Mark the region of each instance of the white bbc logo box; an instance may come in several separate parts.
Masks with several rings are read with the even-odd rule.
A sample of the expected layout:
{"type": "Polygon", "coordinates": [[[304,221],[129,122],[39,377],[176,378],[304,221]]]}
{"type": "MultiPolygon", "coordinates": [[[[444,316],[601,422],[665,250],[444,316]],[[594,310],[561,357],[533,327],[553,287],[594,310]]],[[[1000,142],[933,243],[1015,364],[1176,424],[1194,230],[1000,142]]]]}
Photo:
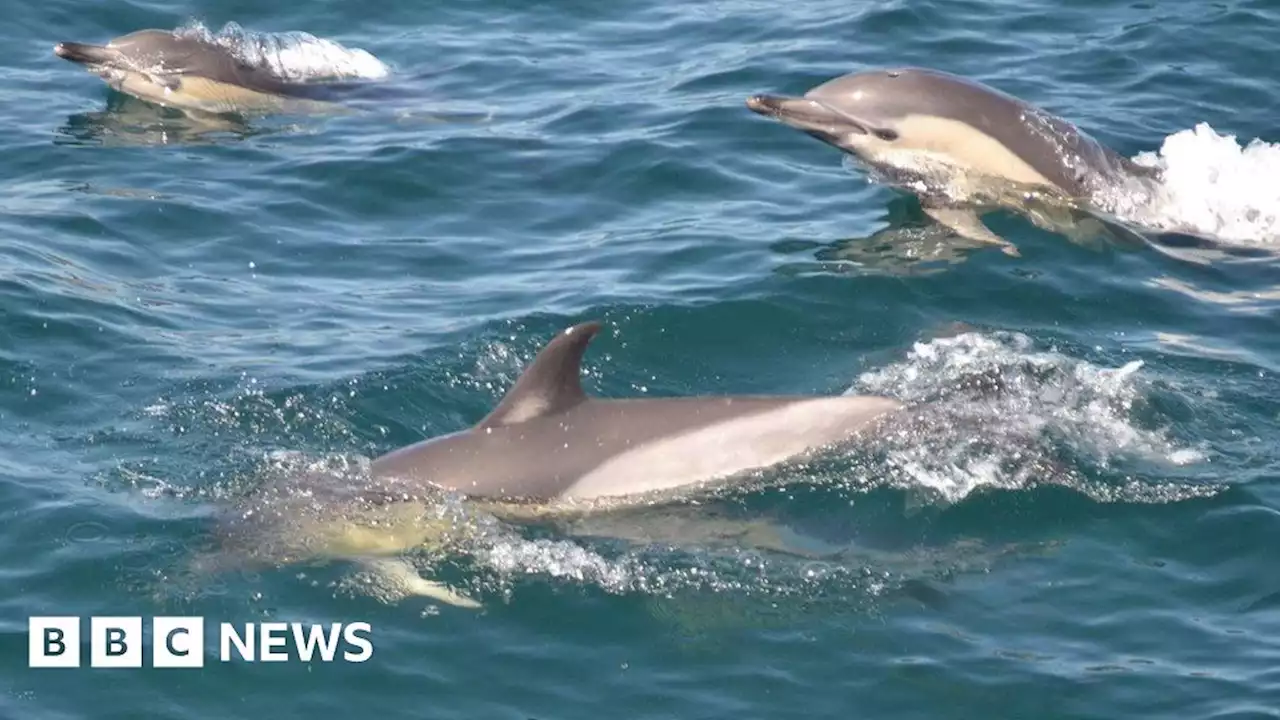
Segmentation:
{"type": "MultiPolygon", "coordinates": [[[[141,617],[95,617],[89,618],[90,666],[97,668],[141,668],[143,664],[143,621],[141,617]]],[[[29,618],[29,666],[35,668],[65,668],[81,666],[81,618],[74,616],[46,616],[29,618]]],[[[199,668],[204,666],[204,619],[200,617],[155,617],[152,621],[151,656],[153,668],[199,668]]]]}

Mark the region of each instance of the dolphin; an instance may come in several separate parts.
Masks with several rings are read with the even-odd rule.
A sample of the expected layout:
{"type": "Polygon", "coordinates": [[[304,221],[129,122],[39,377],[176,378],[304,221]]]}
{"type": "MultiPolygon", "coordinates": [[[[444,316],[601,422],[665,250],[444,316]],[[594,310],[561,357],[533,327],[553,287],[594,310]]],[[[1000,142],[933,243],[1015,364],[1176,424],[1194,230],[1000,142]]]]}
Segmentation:
{"type": "Polygon", "coordinates": [[[685,488],[782,463],[847,440],[901,404],[887,397],[847,396],[707,396],[607,399],[587,396],[580,383],[581,363],[586,349],[602,326],[594,321],[565,328],[543,348],[498,405],[475,426],[459,432],[413,444],[377,458],[372,465],[373,476],[392,478],[416,486],[428,483],[475,498],[563,505],[641,496],[685,488]]]}
{"type": "Polygon", "coordinates": [[[499,403],[475,425],[388,452],[368,463],[366,483],[357,485],[310,476],[289,485],[272,485],[248,497],[223,521],[222,536],[243,555],[281,564],[309,558],[343,558],[365,566],[385,587],[473,608],[477,603],[441,584],[421,578],[396,554],[428,545],[447,546],[467,532],[457,513],[445,518],[447,504],[430,502],[450,495],[501,520],[583,517],[671,502],[678,493],[713,487],[789,461],[804,460],[864,436],[903,405],[893,398],[874,396],[704,396],[603,399],[586,394],[581,384],[581,363],[589,344],[602,327],[591,320],[562,330],[543,347],[499,403]]]}
{"type": "Polygon", "coordinates": [[[1019,255],[1016,247],[987,228],[980,219],[979,210],[1006,209],[1020,212],[1044,229],[1063,231],[1074,223],[1053,216],[1054,208],[1087,209],[1099,194],[1134,179],[1139,183],[1158,178],[1157,171],[1122,157],[1065,120],[982,83],[934,69],[903,67],[858,72],[838,77],[811,88],[803,96],[753,95],[745,101],[751,111],[774,118],[853,156],[891,186],[916,194],[928,216],[964,238],[1001,247],[1006,254],[1019,255]]]}
{"type": "Polygon", "coordinates": [[[249,64],[227,47],[202,37],[155,29],[144,29],[115,38],[104,45],[62,41],[54,46],[54,55],[83,66],[100,77],[113,89],[161,106],[212,114],[274,112],[332,112],[341,109],[338,104],[309,97],[320,84],[295,82],[278,76],[266,68],[249,64]]]}

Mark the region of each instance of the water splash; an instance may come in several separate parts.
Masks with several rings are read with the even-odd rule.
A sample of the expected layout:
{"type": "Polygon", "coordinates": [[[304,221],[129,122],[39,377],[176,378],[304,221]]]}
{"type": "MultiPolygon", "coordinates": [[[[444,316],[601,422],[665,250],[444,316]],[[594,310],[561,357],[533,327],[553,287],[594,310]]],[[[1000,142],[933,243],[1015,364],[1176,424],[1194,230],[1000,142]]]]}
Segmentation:
{"type": "Polygon", "coordinates": [[[1166,137],[1159,151],[1141,153],[1132,159],[1138,164],[1159,169],[1163,180],[1149,196],[1120,194],[1111,201],[1121,219],[1155,230],[1206,236],[1226,243],[1257,247],[1280,245],[1280,152],[1280,145],[1255,139],[1242,146],[1234,135],[1221,135],[1205,122],[1166,137]]]}
{"type": "Polygon", "coordinates": [[[911,419],[888,432],[882,446],[899,485],[932,491],[947,502],[957,502],[980,488],[1022,489],[1043,481],[1070,485],[1100,501],[1165,502],[1218,491],[1194,485],[1132,483],[1121,490],[1084,479],[1071,467],[1080,462],[1107,470],[1127,459],[1180,467],[1203,459],[1202,450],[1180,445],[1165,428],[1144,427],[1140,419],[1150,388],[1141,375],[1144,364],[1137,360],[1112,369],[1052,351],[1037,350],[1029,337],[1017,332],[969,332],[916,344],[901,362],[859,376],[850,392],[889,394],[917,407],[911,419]],[[1063,459],[1060,454],[1075,456],[1075,463],[1063,459]]]}
{"type": "MultiPolygon", "coordinates": [[[[891,423],[866,457],[833,459],[834,469],[801,467],[787,478],[815,484],[850,501],[885,485],[902,488],[926,504],[947,505],[984,489],[1028,490],[1042,483],[1064,484],[1102,503],[1164,503],[1217,493],[1221,487],[1123,476],[1126,463],[1154,464],[1164,476],[1205,458],[1203,449],[1182,443],[1163,423],[1152,394],[1181,391],[1169,382],[1156,386],[1142,360],[1107,367],[1052,349],[1040,349],[1032,338],[1017,332],[986,332],[967,327],[957,334],[916,343],[901,360],[858,376],[849,392],[889,394],[913,406],[903,423],[891,423]]],[[[897,548],[877,554],[863,548],[842,549],[838,558],[812,562],[749,542],[689,541],[676,509],[659,509],[644,518],[644,528],[661,539],[639,541],[607,532],[544,532],[469,511],[454,501],[422,510],[433,519],[449,518],[450,534],[466,537],[445,551],[410,551],[423,577],[438,579],[442,569],[458,578],[455,588],[486,603],[535,587],[660,598],[712,595],[759,600],[840,596],[870,601],[915,582],[970,567],[987,567],[1014,549],[986,545],[897,548]]],[[[131,483],[154,494],[239,503],[248,478],[334,478],[327,483],[303,482],[293,493],[260,493],[249,507],[272,520],[254,540],[265,550],[291,543],[299,517],[339,521],[376,511],[346,501],[376,490],[364,456],[273,449],[313,443],[316,432],[340,446],[354,441],[346,400],[357,391],[354,386],[312,394],[266,393],[250,378],[243,378],[232,401],[176,402],[166,398],[147,408],[146,414],[180,434],[249,435],[256,449],[236,443],[234,467],[185,491],[149,472],[131,483]]],[[[472,353],[472,371],[450,375],[475,392],[493,392],[498,379],[512,376],[530,350],[505,338],[483,344],[472,353]]],[[[714,525],[721,499],[711,498],[686,513],[708,537],[739,537],[714,525]]],[[[355,579],[345,589],[382,599],[385,590],[355,579]]],[[[741,491],[760,500],[755,486],[741,491]]]]}
{"type": "Polygon", "coordinates": [[[279,33],[250,32],[234,22],[228,23],[215,34],[197,21],[176,29],[175,34],[182,36],[194,36],[226,47],[251,66],[264,68],[282,79],[301,82],[348,80],[379,80],[387,78],[391,73],[391,69],[371,53],[361,48],[348,48],[336,42],[299,31],[279,33]]]}

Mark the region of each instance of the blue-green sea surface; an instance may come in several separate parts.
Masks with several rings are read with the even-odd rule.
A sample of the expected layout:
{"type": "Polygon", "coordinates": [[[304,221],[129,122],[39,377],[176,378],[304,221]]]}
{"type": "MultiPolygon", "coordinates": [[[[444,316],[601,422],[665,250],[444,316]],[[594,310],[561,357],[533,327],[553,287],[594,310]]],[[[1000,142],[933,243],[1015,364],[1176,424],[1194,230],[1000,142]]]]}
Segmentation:
{"type": "Polygon", "coordinates": [[[0,717],[17,719],[398,717],[593,720],[601,718],[1280,718],[1280,265],[1280,89],[1274,74],[1280,12],[1272,2],[767,2],[167,3],[8,2],[0,193],[0,717]],[[421,572],[482,603],[474,610],[387,591],[349,561],[306,562],[213,572],[194,562],[210,545],[219,511],[269,477],[347,466],[480,420],[555,332],[590,318],[605,323],[584,363],[589,392],[612,396],[877,392],[909,402],[913,413],[867,441],[812,464],[759,474],[728,490],[658,509],[632,527],[486,522],[465,552],[413,554],[421,572]],[[1132,213],[1171,238],[1166,244],[1076,243],[1011,214],[991,214],[987,224],[1019,246],[1019,258],[939,234],[915,199],[871,182],[832,148],[745,108],[752,93],[796,94],[839,74],[885,65],[927,65],[975,78],[1067,118],[1122,154],[1165,169],[1162,197],[1132,213]],[[369,80],[350,113],[202,122],[125,97],[51,51],[57,41],[99,42],[143,27],[224,29],[224,37],[278,72],[369,80]],[[220,622],[370,623],[375,653],[365,662],[222,663],[211,635],[203,669],[89,669],[59,669],[28,668],[28,617],[111,615],[204,617],[212,634],[220,622]],[[1193,230],[1221,239],[1214,253],[1177,240],[1193,230]]]}

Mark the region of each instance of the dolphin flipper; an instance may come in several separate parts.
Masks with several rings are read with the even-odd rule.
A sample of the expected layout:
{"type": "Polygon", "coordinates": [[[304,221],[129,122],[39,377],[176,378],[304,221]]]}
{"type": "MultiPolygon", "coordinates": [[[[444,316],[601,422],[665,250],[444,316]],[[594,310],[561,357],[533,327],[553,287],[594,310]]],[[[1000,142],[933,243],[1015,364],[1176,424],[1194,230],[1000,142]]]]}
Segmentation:
{"type": "Polygon", "coordinates": [[[983,224],[977,212],[972,209],[946,205],[923,205],[924,212],[938,223],[950,229],[962,237],[985,244],[997,245],[1007,255],[1018,257],[1020,253],[1014,244],[998,236],[983,224]]]}
{"type": "Polygon", "coordinates": [[[402,596],[410,595],[428,597],[453,606],[471,609],[478,609],[482,607],[480,603],[453,590],[444,584],[424,579],[417,572],[407,561],[397,558],[372,558],[360,560],[360,564],[366,568],[382,585],[402,596]]]}

